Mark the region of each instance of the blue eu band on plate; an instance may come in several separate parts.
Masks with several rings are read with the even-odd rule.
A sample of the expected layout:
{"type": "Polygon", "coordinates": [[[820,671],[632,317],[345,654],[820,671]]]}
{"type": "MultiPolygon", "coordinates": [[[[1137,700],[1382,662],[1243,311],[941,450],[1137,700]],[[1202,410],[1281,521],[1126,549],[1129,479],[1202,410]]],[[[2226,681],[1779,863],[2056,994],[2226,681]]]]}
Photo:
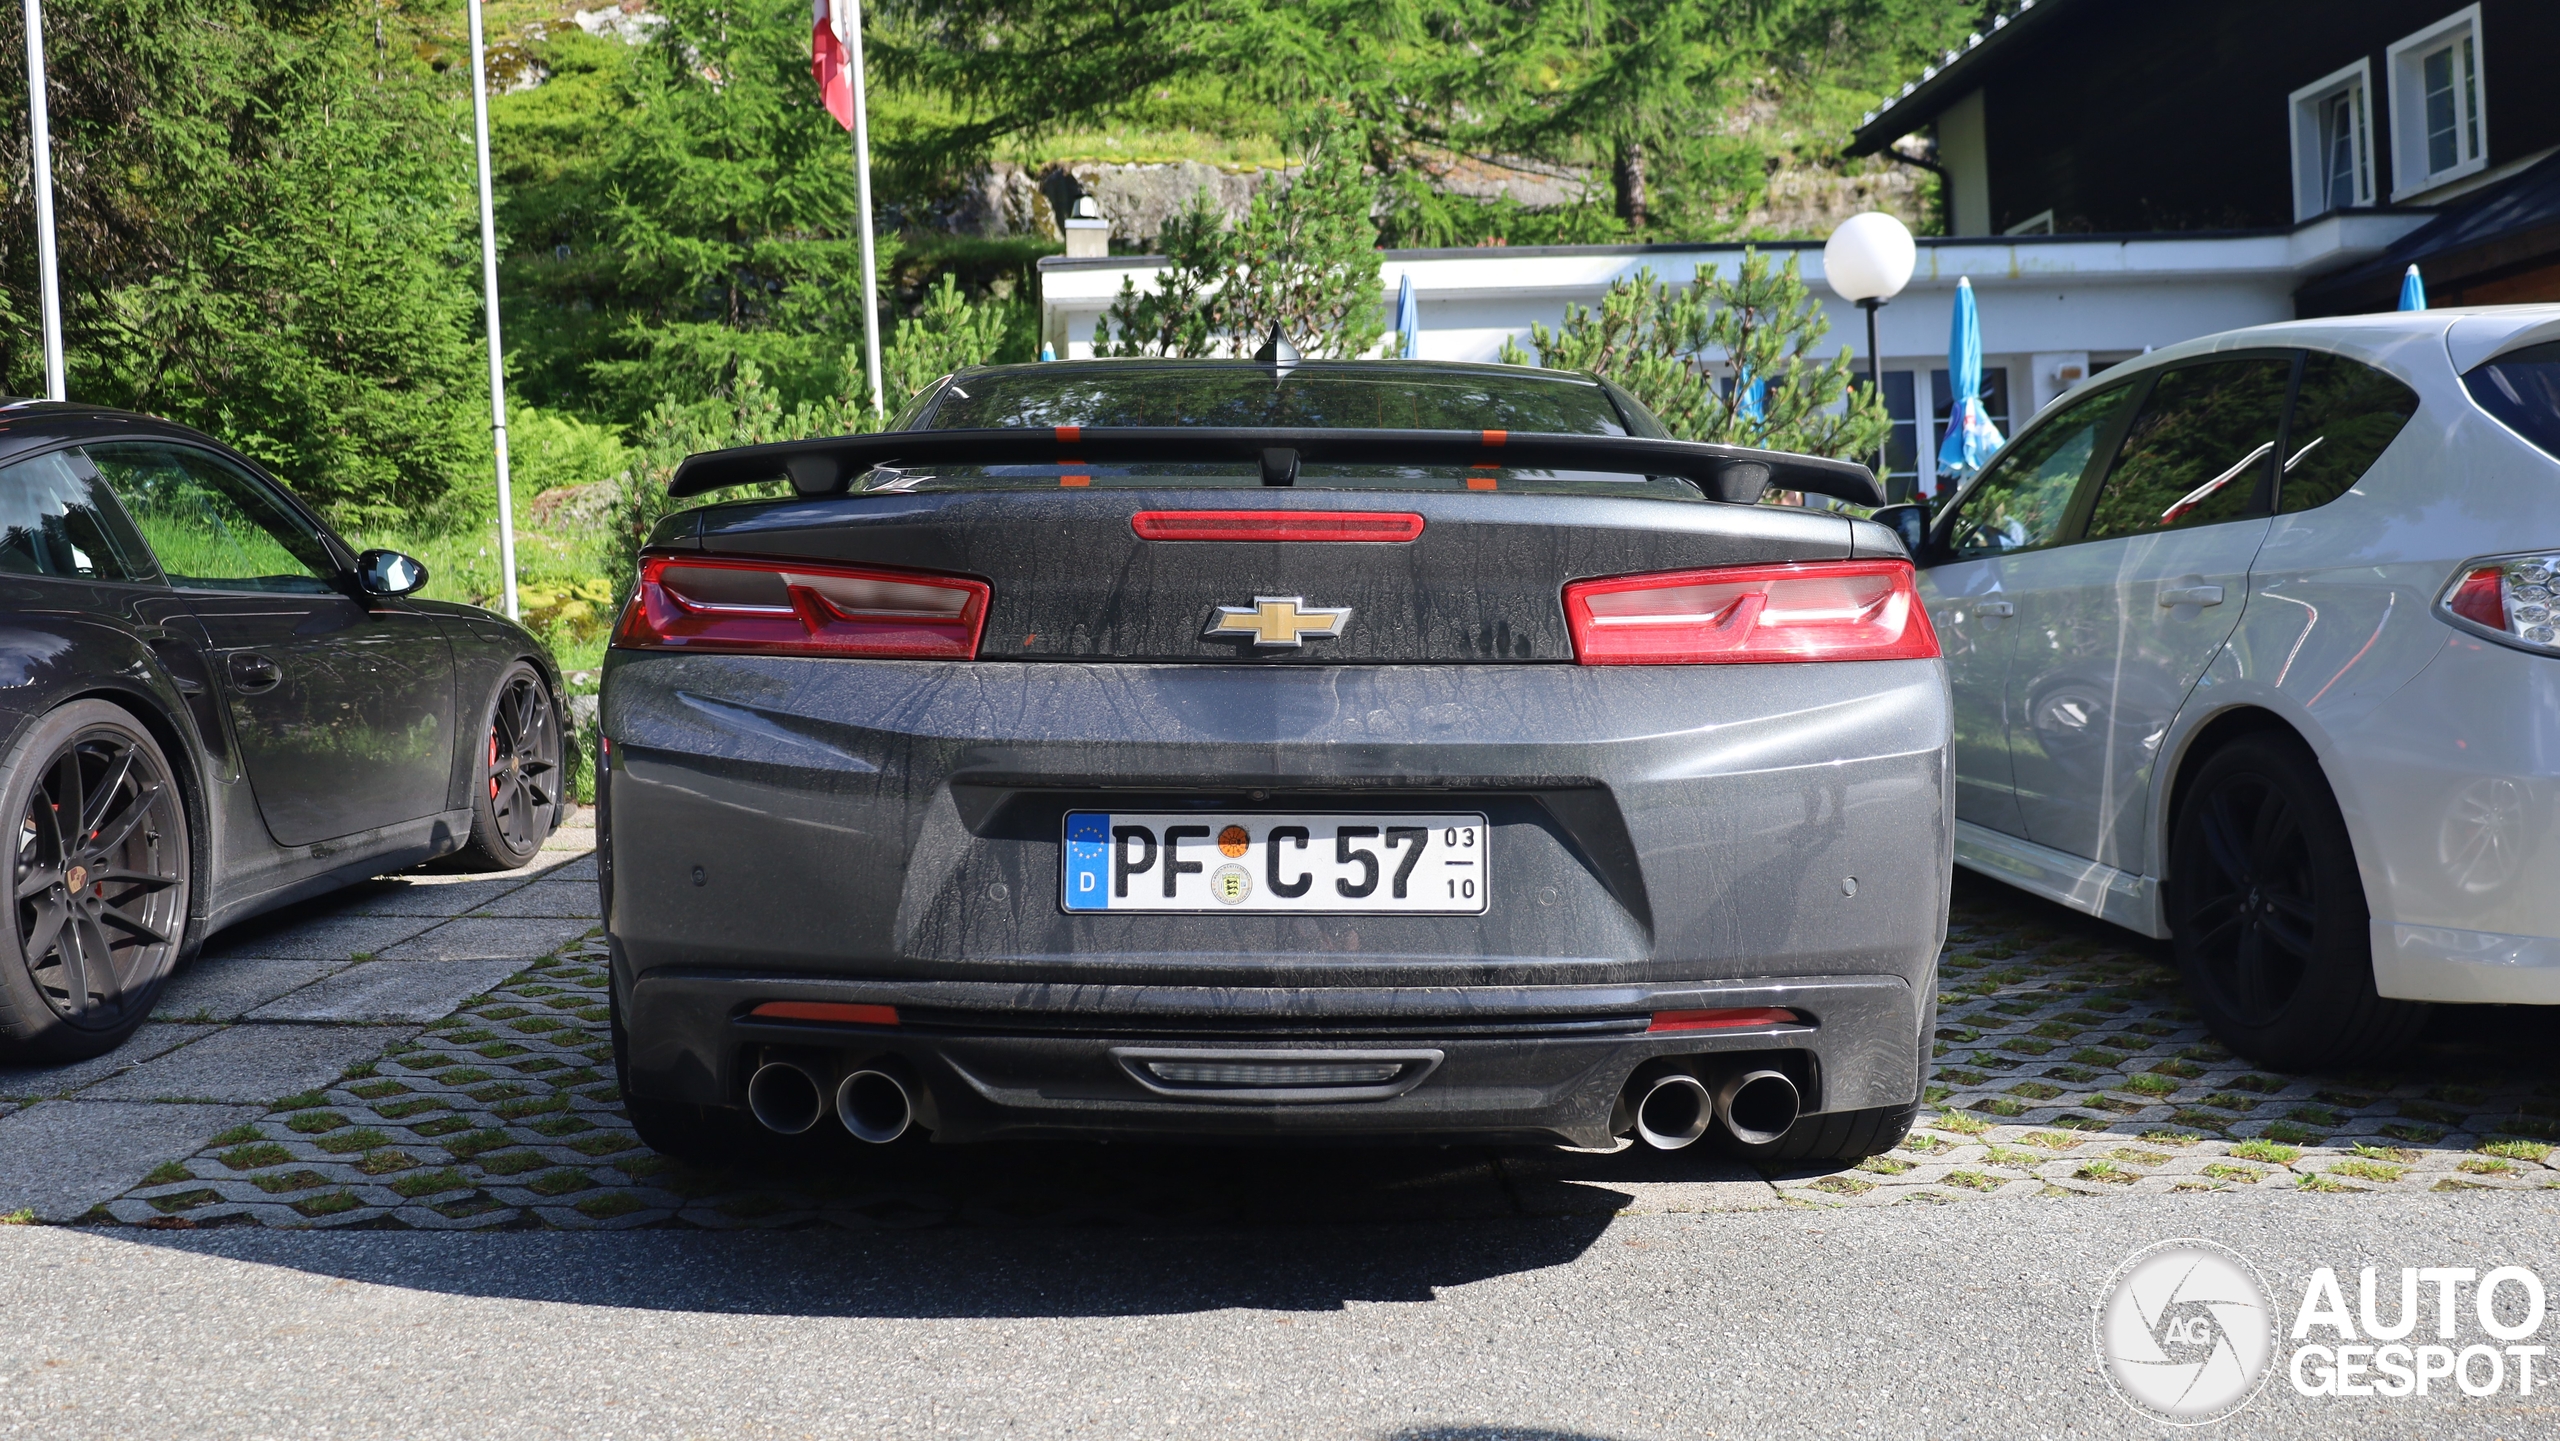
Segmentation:
{"type": "Polygon", "coordinates": [[[1299,814],[1074,812],[1065,819],[1063,905],[1070,912],[1111,911],[1482,914],[1487,906],[1489,834],[1483,814],[1307,813],[1299,814]]]}

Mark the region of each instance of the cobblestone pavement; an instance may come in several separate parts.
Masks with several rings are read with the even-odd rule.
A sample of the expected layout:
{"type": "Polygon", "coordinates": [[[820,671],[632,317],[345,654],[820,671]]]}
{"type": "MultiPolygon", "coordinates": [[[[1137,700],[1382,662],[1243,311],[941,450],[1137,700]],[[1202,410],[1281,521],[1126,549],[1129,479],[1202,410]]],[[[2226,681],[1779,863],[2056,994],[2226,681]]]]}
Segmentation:
{"type": "Polygon", "coordinates": [[[259,1124],[277,1099],[331,1085],[450,1014],[456,1006],[596,929],[591,824],[579,813],[520,871],[495,875],[413,873],[371,881],[222,931],[165,987],[152,1016],[122,1047],[105,1056],[69,1065],[0,1069],[0,1217],[51,1221],[99,1217],[96,1206],[221,1135],[259,1124]]]}
{"type": "MultiPolygon", "coordinates": [[[[208,1142],[184,1150],[91,1217],[159,1227],[230,1223],[296,1227],[539,1228],[1170,1224],[1629,1214],[2250,1188],[2350,1194],[2560,1187],[2551,1159],[2560,1130],[2560,1016],[2533,1009],[2444,1008],[2419,1049],[2390,1069],[2300,1078],[2246,1067],[2204,1035],[2157,945],[1986,881],[1962,876],[1943,967],[1937,1075],[1921,1125],[1897,1151],[1852,1167],[1762,1173],[1709,1154],[1465,1148],[1306,1150],[1043,1144],[867,1148],[833,1137],[792,1153],[771,1173],[698,1171],[647,1151],[625,1125],[611,1080],[601,941],[584,935],[419,1031],[401,1030],[333,1081],[247,1109],[208,1142]]],[[[547,880],[509,893],[506,899],[563,886],[547,880]]]]}

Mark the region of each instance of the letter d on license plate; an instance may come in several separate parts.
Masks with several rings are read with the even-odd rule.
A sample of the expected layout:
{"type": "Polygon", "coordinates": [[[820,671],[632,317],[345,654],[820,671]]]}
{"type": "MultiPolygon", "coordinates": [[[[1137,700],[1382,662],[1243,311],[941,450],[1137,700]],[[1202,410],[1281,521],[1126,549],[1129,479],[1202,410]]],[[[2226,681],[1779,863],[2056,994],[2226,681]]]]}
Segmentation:
{"type": "Polygon", "coordinates": [[[1487,907],[1489,832],[1482,814],[1073,813],[1065,818],[1063,906],[1070,911],[1417,913],[1482,914],[1487,907]]]}

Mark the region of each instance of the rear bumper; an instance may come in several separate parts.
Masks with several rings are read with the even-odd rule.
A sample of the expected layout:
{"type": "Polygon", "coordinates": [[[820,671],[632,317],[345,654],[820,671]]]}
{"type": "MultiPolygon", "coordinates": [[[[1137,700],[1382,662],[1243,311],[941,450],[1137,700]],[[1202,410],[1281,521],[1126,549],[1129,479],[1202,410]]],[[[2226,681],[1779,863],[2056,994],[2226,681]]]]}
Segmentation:
{"type": "Polygon", "coordinates": [[[611,759],[599,791],[605,907],[637,1096],[737,1106],[755,1047],[811,1047],[837,1060],[859,1045],[907,1057],[936,1094],[942,1135],[1114,1133],[1533,1136],[1598,1141],[1625,1075],[1648,1057],[1757,1049],[1799,1053],[1814,1110],[1907,1103],[1917,1074],[1917,1014],[1944,932],[1951,847],[1947,691],[1937,662],[1616,668],[1539,665],[1355,667],[828,661],[613,653],[602,706],[611,759]],[[1483,812],[1488,820],[1489,903],[1483,915],[1066,913],[1060,905],[1063,817],[1073,809],[1172,808],[1206,802],[1265,811],[1483,812]],[[1337,1104],[1202,1104],[1148,1092],[1112,1052],[1128,1044],[1343,1047],[1385,1038],[1444,1052],[1431,1078],[1396,1096],[1337,1104]],[[1819,991],[1801,1035],[1643,1035],[1652,1010],[1770,1005],[1819,991]],[[906,1024],[872,1037],[783,1033],[739,1017],[772,999],[897,1004],[906,1024]]]}
{"type": "Polygon", "coordinates": [[[1684,986],[1285,990],[1017,986],[660,973],[626,983],[629,1085],[643,1097],[742,1108],[748,1075],[766,1060],[792,1060],[826,1082],[893,1057],[924,1085],[926,1123],[940,1140],[1179,1135],[1230,1139],[1439,1140],[1606,1145],[1617,1099],[1636,1067],[1660,1057],[1710,1077],[1743,1064],[1781,1066],[1796,1078],[1811,1111],[1858,1110],[1913,1102],[1919,1069],[1920,998],[1897,977],[1840,977],[1684,986]],[[1401,1077],[1355,1098],[1312,1099],[1283,1088],[1184,1092],[1152,1078],[1144,1061],[1169,1054],[1186,1058],[1305,1062],[1358,1057],[1403,1061],[1401,1077]],[[1797,1012],[1801,1023],[1712,1032],[1646,1032],[1653,1011],[1776,1006],[1797,1012]],[[898,1006],[900,1026],[856,1026],[763,1020],[747,1012],[775,999],[898,1006]]]}

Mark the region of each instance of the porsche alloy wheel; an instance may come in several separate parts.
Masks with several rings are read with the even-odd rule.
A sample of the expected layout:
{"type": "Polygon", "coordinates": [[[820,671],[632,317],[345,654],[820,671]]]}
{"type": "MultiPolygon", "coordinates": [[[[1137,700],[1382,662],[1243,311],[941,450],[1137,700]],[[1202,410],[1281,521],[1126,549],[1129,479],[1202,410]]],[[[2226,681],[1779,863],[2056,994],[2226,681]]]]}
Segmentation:
{"type": "Polygon", "coordinates": [[[484,763],[476,792],[471,841],[462,854],[466,869],[511,870],[532,862],[564,810],[563,742],[556,709],[543,677],[531,665],[520,662],[510,668],[497,687],[479,749],[484,763]]]}
{"type": "Polygon", "coordinates": [[[189,842],[183,801],[158,744],[125,711],[102,701],[68,705],[38,725],[11,762],[5,792],[18,824],[13,880],[15,954],[0,1001],[0,1037],[56,1059],[101,1053],[119,1043],[147,1015],[183,944],[189,884],[189,842]]]}

